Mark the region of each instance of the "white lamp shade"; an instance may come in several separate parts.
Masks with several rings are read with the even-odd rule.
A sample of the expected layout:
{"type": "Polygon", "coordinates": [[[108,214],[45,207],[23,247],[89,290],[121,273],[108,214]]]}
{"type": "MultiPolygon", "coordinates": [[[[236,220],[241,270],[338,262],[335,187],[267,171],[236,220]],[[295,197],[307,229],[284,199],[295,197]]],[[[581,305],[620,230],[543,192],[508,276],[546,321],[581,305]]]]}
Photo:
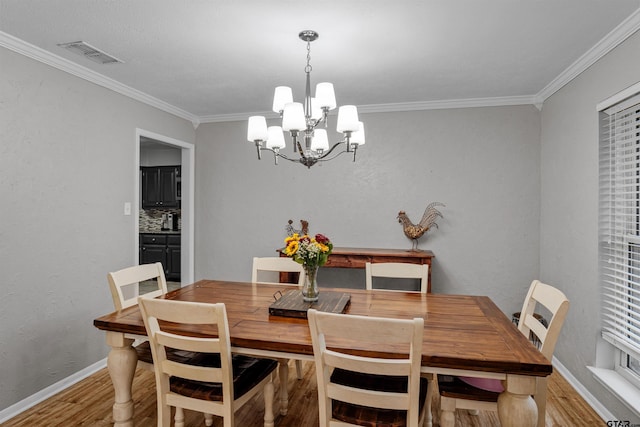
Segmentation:
{"type": "Polygon", "coordinates": [[[293,102],[292,90],[288,87],[284,86],[279,86],[275,88],[273,103],[273,111],[277,113],[281,113],[283,111],[286,104],[293,102]]]}
{"type": "Polygon", "coordinates": [[[353,132],[350,138],[350,143],[353,144],[357,144],[360,146],[365,144],[365,134],[364,129],[363,122],[359,122],[358,130],[355,132],[353,132]]]}
{"type": "Polygon", "coordinates": [[[336,102],[334,89],[332,83],[323,82],[317,84],[315,93],[319,108],[327,107],[330,111],[336,108],[336,102]]]}
{"type": "Polygon", "coordinates": [[[283,130],[288,131],[300,131],[306,129],[306,122],[303,105],[300,103],[295,102],[291,102],[286,104],[284,108],[282,120],[282,126],[283,130]]]}
{"type": "Polygon", "coordinates": [[[337,131],[341,133],[350,131],[354,132],[358,130],[358,122],[359,124],[357,109],[354,105],[346,105],[340,107],[338,112],[337,125],[336,127],[337,131]]]}
{"type": "Polygon", "coordinates": [[[329,148],[327,133],[325,129],[315,129],[313,137],[311,143],[311,149],[316,151],[319,150],[328,150],[329,148]]]}
{"type": "Polygon", "coordinates": [[[322,110],[319,105],[316,98],[311,98],[311,116],[314,120],[318,120],[323,117],[322,116],[322,110]]]}
{"type": "Polygon", "coordinates": [[[267,139],[267,127],[266,120],[264,116],[250,116],[248,122],[247,139],[252,142],[263,141],[267,139]]]}
{"type": "Polygon", "coordinates": [[[268,136],[266,142],[266,147],[272,149],[280,149],[285,147],[285,141],[282,128],[279,126],[269,126],[268,129],[268,136]]]}

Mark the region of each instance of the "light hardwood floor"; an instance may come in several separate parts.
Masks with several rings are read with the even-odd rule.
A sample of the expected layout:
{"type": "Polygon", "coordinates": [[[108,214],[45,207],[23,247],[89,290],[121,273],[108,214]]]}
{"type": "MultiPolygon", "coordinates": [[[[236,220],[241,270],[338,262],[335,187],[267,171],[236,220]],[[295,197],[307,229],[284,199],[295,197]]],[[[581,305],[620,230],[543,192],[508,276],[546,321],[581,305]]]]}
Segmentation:
{"type": "MultiPolygon", "coordinates": [[[[48,426],[112,426],[111,408],[114,396],[110,378],[106,368],[8,421],[1,426],[5,427],[48,426]]],[[[593,410],[557,372],[550,376],[548,397],[546,423],[547,427],[560,426],[564,427],[579,426],[605,426],[606,424],[593,410]]],[[[285,416],[277,415],[275,426],[280,427],[305,427],[318,425],[318,413],[315,371],[312,363],[304,363],[304,377],[299,380],[292,374],[289,384],[289,413],[285,416]]],[[[156,425],[155,384],[153,373],[138,368],[133,383],[135,411],[134,426],[151,427],[156,425]]],[[[258,394],[252,403],[247,404],[237,412],[236,427],[262,427],[263,403],[262,395],[258,394]]],[[[466,411],[457,410],[456,415],[456,427],[488,427],[500,425],[496,413],[481,411],[478,416],[469,415],[466,411]]],[[[185,410],[186,427],[205,426],[202,414],[185,410]]],[[[434,426],[439,426],[439,400],[437,395],[433,403],[434,415],[434,426]]],[[[215,419],[214,426],[221,427],[222,423],[220,419],[215,419]]],[[[294,372],[293,361],[289,372],[294,372]]]]}

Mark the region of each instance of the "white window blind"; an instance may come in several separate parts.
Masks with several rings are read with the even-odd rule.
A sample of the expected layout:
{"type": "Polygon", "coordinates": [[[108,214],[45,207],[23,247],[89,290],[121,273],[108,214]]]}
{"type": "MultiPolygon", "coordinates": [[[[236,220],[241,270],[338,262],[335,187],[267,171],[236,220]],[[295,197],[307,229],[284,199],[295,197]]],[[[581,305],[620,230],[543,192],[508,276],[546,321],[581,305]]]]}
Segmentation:
{"type": "Polygon", "coordinates": [[[625,352],[640,359],[640,95],[636,94],[607,108],[600,113],[600,151],[599,155],[600,195],[599,241],[600,269],[603,298],[602,316],[603,338],[625,352]]]}

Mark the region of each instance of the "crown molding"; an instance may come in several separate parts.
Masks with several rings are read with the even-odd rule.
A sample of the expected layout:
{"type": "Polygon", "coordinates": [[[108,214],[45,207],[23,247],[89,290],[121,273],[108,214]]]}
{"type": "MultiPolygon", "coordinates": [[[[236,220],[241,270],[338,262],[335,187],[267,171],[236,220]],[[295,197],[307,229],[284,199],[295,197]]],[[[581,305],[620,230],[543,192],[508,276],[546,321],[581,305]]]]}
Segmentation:
{"type": "Polygon", "coordinates": [[[243,121],[247,120],[250,116],[263,116],[267,119],[275,119],[281,117],[277,114],[272,111],[264,112],[241,113],[223,114],[203,116],[199,117],[201,123],[233,122],[234,121],[243,121]]]}
{"type": "Polygon", "coordinates": [[[553,80],[535,96],[540,104],[560,89],[571,81],[597,61],[616,47],[640,29],[640,8],[639,8],[583,55],[553,80]]]}
{"type": "MultiPolygon", "coordinates": [[[[538,99],[534,96],[515,96],[511,97],[475,98],[466,99],[414,102],[358,105],[358,113],[378,113],[401,112],[429,110],[499,106],[528,105],[536,105],[538,99]]],[[[249,116],[260,115],[264,116],[268,119],[274,119],[279,118],[279,114],[271,112],[259,112],[249,113],[227,114],[204,116],[200,117],[200,123],[209,123],[247,120],[249,116]]],[[[335,114],[335,112],[329,114],[335,114]]]]}
{"type": "Polygon", "coordinates": [[[476,98],[414,102],[402,103],[374,104],[358,106],[358,111],[364,113],[395,112],[399,112],[442,109],[469,108],[495,106],[502,106],[525,105],[535,104],[535,97],[526,95],[528,96],[495,97],[487,98],[476,98]]]}
{"type": "Polygon", "coordinates": [[[8,49],[88,81],[116,92],[176,116],[192,122],[195,128],[200,122],[199,117],[138,90],[122,84],[85,67],[79,65],[1,31],[0,32],[0,45],[8,49]]]}

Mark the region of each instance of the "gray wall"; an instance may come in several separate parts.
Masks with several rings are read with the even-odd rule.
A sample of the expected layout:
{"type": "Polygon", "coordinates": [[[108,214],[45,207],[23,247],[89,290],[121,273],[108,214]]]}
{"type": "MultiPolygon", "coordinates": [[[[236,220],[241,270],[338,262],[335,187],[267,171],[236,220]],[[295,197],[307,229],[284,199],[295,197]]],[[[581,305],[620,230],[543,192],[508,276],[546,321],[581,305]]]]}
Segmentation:
{"type": "MultiPolygon", "coordinates": [[[[272,255],[281,244],[287,219],[309,219],[312,232],[324,232],[340,246],[410,248],[395,218],[401,208],[416,222],[429,201],[445,202],[440,228],[429,233],[419,247],[434,250],[433,292],[489,294],[507,314],[517,310],[532,278],[539,277],[564,289],[573,303],[555,356],[619,419],[633,419],[631,414],[592,379],[585,366],[595,364],[596,342],[599,332],[599,293],[597,281],[597,126],[596,103],[638,81],[640,63],[622,57],[640,50],[638,33],[546,101],[542,113],[530,106],[481,108],[363,115],[368,139],[355,164],[345,157],[308,170],[301,166],[255,159],[255,150],[245,139],[245,122],[202,124],[195,132],[190,123],[4,49],[0,47],[0,198],[0,261],[3,295],[0,301],[0,408],[5,408],[107,356],[104,335],[92,326],[92,319],[112,308],[104,274],[130,264],[134,258],[134,216],[123,216],[123,202],[133,201],[135,127],[196,144],[196,278],[249,279],[250,257],[272,255]]],[[[360,276],[321,273],[320,282],[359,286],[360,276]]]]}
{"type": "MultiPolygon", "coordinates": [[[[283,242],[287,220],[308,219],[311,233],[321,232],[331,238],[336,246],[411,249],[411,241],[406,238],[396,218],[399,210],[404,210],[417,223],[429,201],[440,201],[446,204],[438,229],[429,231],[418,247],[433,250],[436,256],[432,276],[434,293],[489,294],[505,312],[519,311],[529,283],[538,275],[539,181],[539,143],[540,113],[532,106],[516,106],[362,115],[367,135],[367,144],[359,150],[356,164],[347,156],[307,169],[303,166],[282,161],[275,167],[268,153],[258,162],[254,146],[246,140],[246,122],[201,125],[198,129],[196,145],[196,278],[213,277],[249,281],[252,256],[273,256],[283,242]]],[[[364,276],[348,274],[342,278],[325,270],[319,273],[319,283],[364,287],[364,276]]]]}
{"type": "Polygon", "coordinates": [[[124,202],[133,202],[134,182],[137,177],[134,164],[136,127],[189,142],[195,140],[195,132],[190,122],[178,118],[0,47],[0,201],[0,269],[2,273],[0,307],[0,407],[5,408],[78,371],[105,357],[107,353],[104,334],[93,327],[93,318],[113,310],[105,273],[130,265],[134,259],[134,223],[138,217],[123,215],[124,202]]]}
{"type": "Polygon", "coordinates": [[[541,158],[541,278],[563,289],[572,303],[555,355],[588,390],[619,419],[638,420],[637,416],[630,411],[594,380],[586,366],[596,366],[596,345],[600,332],[600,293],[598,278],[598,125],[597,104],[640,80],[640,62],[637,57],[640,50],[640,33],[637,33],[548,99],[544,105],[542,117],[541,158]]]}

